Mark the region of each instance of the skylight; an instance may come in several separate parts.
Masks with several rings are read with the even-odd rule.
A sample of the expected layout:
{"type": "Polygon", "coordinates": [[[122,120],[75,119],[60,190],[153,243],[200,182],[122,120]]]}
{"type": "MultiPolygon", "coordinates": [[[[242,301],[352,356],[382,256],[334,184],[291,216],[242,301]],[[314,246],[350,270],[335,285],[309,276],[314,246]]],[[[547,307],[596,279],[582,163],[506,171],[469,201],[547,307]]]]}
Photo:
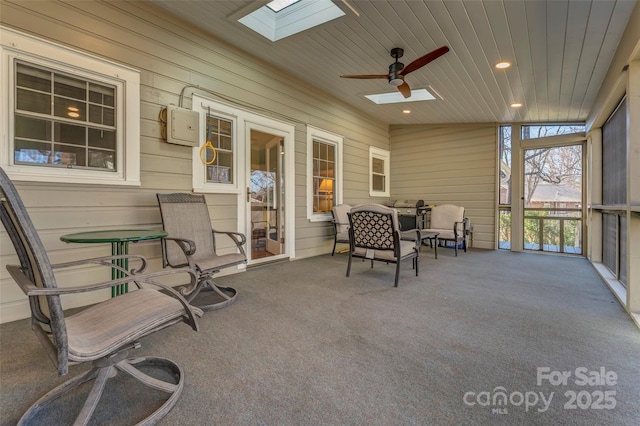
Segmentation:
{"type": "Polygon", "coordinates": [[[330,21],[346,14],[330,0],[274,0],[268,4],[238,19],[239,22],[272,41],[276,41],[330,21]]]}
{"type": "Polygon", "coordinates": [[[379,94],[365,95],[366,98],[377,104],[385,104],[396,103],[411,102],[432,100],[436,98],[429,92],[425,89],[411,90],[411,95],[409,98],[405,98],[399,91],[392,92],[379,94]]]}
{"type": "Polygon", "coordinates": [[[276,13],[287,7],[300,1],[301,0],[274,0],[265,5],[268,7],[276,13]]]}

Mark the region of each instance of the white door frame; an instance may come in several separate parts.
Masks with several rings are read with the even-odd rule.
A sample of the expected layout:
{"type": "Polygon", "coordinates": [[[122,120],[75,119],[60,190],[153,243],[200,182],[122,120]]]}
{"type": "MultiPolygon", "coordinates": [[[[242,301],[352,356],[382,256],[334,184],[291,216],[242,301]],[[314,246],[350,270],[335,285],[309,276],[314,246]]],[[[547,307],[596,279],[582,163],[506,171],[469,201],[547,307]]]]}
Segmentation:
{"type": "MultiPolygon", "coordinates": [[[[254,130],[280,137],[284,140],[284,159],[283,163],[284,185],[284,253],[260,259],[250,260],[249,264],[253,264],[287,258],[295,258],[295,160],[294,156],[295,134],[295,127],[291,124],[254,114],[248,113],[244,120],[245,154],[244,162],[245,166],[245,182],[250,182],[251,164],[251,131],[254,130]]],[[[243,209],[245,235],[250,239],[251,229],[251,219],[250,214],[251,204],[246,193],[238,203],[243,209]]]]}

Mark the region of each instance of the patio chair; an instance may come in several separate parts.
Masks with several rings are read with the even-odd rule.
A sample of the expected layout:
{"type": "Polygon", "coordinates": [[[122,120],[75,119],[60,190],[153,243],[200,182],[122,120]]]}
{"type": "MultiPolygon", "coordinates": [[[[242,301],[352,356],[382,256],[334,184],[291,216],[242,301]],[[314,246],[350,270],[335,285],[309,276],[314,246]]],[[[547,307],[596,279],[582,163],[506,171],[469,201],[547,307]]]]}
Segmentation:
{"type": "Polygon", "coordinates": [[[342,243],[349,244],[349,221],[347,213],[351,210],[352,206],[348,204],[342,204],[332,207],[332,222],[334,230],[334,243],[332,252],[332,256],[334,255],[337,243],[342,243]]]}
{"type": "MultiPolygon", "coordinates": [[[[71,423],[76,416],[75,424],[87,424],[94,414],[108,380],[120,373],[125,373],[146,386],[162,392],[166,398],[158,401],[159,408],[138,404],[132,399],[126,411],[139,413],[145,419],[115,419],[113,415],[126,410],[99,410],[100,423],[154,424],[168,413],[176,403],[184,385],[184,371],[171,360],[149,356],[128,358],[129,351],[140,347],[140,338],[183,321],[198,331],[197,317],[202,315],[202,310],[191,306],[177,291],[156,281],[160,277],[179,273],[187,275],[193,283],[197,277],[189,269],[143,273],[146,262],[141,256],[123,255],[98,258],[52,265],[33,224],[18,193],[4,171],[0,167],[0,218],[15,249],[20,265],[8,265],[7,270],[28,298],[31,312],[31,327],[61,376],[68,374],[69,364],[91,362],[94,368],[63,383],[44,395],[25,412],[17,424],[71,423]],[[142,266],[136,271],[120,269],[127,276],[119,279],[86,285],[58,288],[54,270],[81,265],[99,265],[116,268],[112,261],[115,257],[138,261],[142,266]],[[137,289],[82,309],[72,315],[62,310],[62,296],[110,288],[126,282],[135,282],[137,289]],[[74,410],[87,388],[80,385],[94,381],[81,408],[74,410]],[[163,376],[157,372],[150,376],[149,365],[164,372],[163,376]],[[57,416],[71,417],[64,421],[57,416]],[[68,394],[70,398],[59,398],[68,394]]],[[[124,393],[124,383],[130,388],[132,384],[114,379],[115,393],[124,393]]]]}
{"type": "Polygon", "coordinates": [[[468,226],[468,219],[464,218],[465,212],[464,207],[448,204],[434,206],[431,210],[430,223],[429,228],[424,232],[437,232],[438,234],[436,242],[452,242],[454,243],[455,256],[458,256],[458,246],[462,245],[463,250],[467,252],[466,237],[468,226]]]}
{"type": "Polygon", "coordinates": [[[416,277],[419,273],[418,262],[420,239],[416,230],[416,237],[414,241],[402,240],[397,211],[396,209],[376,204],[358,206],[351,209],[348,215],[350,226],[349,230],[350,240],[349,260],[346,276],[350,277],[352,258],[370,259],[373,268],[373,260],[396,264],[396,269],[394,286],[398,287],[400,264],[403,260],[412,259],[416,277]]]}
{"type": "Polygon", "coordinates": [[[179,268],[187,266],[196,272],[198,276],[197,285],[181,287],[179,291],[186,297],[188,301],[204,310],[213,310],[222,308],[234,302],[237,297],[237,291],[230,287],[217,286],[211,277],[222,270],[242,264],[247,260],[243,246],[247,242],[244,234],[213,229],[204,195],[174,193],[172,194],[157,194],[164,229],[169,235],[161,240],[163,267],[179,268]],[[229,238],[236,252],[222,254],[218,252],[215,238],[219,235],[229,238]]]}

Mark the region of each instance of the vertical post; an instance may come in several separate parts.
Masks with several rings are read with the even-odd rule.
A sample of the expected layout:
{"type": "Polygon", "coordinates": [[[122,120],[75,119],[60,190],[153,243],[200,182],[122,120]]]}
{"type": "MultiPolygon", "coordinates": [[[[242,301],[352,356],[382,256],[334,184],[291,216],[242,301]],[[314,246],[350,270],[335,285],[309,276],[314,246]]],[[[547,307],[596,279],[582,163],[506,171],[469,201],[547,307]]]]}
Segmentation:
{"type": "Polygon", "coordinates": [[[640,323],[640,237],[640,211],[640,120],[637,119],[640,115],[640,61],[636,60],[629,63],[627,74],[627,124],[628,128],[627,143],[627,174],[626,178],[627,194],[627,206],[626,210],[627,228],[626,242],[627,268],[627,310],[635,316],[636,321],[640,323]]]}

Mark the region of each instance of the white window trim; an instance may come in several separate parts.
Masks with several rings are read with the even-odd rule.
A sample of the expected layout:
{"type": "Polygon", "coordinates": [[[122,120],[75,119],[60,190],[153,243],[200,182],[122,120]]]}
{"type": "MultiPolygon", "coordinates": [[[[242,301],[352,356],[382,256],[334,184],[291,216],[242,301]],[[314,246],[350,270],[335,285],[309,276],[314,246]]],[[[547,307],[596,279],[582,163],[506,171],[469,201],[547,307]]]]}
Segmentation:
{"type": "Polygon", "coordinates": [[[192,104],[192,110],[197,111],[200,115],[199,123],[200,131],[198,146],[193,148],[192,155],[192,178],[193,192],[198,193],[217,193],[238,194],[244,188],[243,179],[239,170],[239,159],[244,157],[242,154],[244,149],[243,145],[237,142],[245,139],[245,126],[238,122],[243,119],[239,119],[245,112],[234,107],[194,94],[192,104]],[[206,166],[200,158],[200,149],[206,142],[206,117],[209,112],[214,116],[232,121],[233,177],[233,183],[229,184],[212,182],[208,182],[206,178],[206,166]]]}
{"type": "Polygon", "coordinates": [[[371,197],[390,197],[390,151],[370,146],[369,149],[369,193],[371,197]],[[384,161],[385,191],[377,191],[373,189],[373,181],[372,177],[373,173],[373,158],[381,159],[384,161]]]}
{"type": "Polygon", "coordinates": [[[343,204],[343,151],[344,137],[309,125],[307,125],[307,217],[310,222],[329,221],[333,220],[330,212],[324,213],[315,213],[313,210],[313,141],[316,140],[336,145],[336,183],[333,196],[336,205],[343,204]]]}
{"type": "Polygon", "coordinates": [[[34,181],[83,184],[120,185],[140,186],[140,74],[138,70],[39,38],[4,27],[0,25],[0,63],[2,71],[0,97],[4,100],[0,101],[0,164],[11,179],[34,181]],[[33,64],[57,70],[84,78],[115,85],[118,92],[116,108],[117,138],[117,172],[95,170],[40,167],[33,165],[14,165],[13,147],[14,123],[13,116],[15,97],[14,93],[6,93],[14,88],[14,59],[22,59],[33,64]]]}

